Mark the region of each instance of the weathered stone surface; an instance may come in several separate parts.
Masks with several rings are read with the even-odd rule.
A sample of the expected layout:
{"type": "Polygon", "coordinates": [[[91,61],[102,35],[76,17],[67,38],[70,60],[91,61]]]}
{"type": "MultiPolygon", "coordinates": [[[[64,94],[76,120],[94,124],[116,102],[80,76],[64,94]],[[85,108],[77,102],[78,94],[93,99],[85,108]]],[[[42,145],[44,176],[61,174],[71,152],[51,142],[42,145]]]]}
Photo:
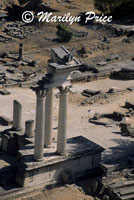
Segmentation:
{"type": "Polygon", "coordinates": [[[89,97],[99,94],[101,91],[98,91],[86,89],[87,90],[83,90],[82,95],[89,97]]]}
{"type": "Polygon", "coordinates": [[[86,105],[95,103],[100,100],[103,99],[107,98],[107,94],[103,92],[101,92],[97,94],[86,99],[81,102],[81,105],[86,105]]]}
{"type": "Polygon", "coordinates": [[[33,34],[38,33],[40,32],[35,28],[33,28],[29,26],[24,26],[26,25],[22,22],[16,21],[16,22],[9,24],[6,26],[4,31],[8,34],[6,35],[10,35],[9,36],[17,38],[22,39],[26,38],[29,34],[33,34]]]}
{"type": "Polygon", "coordinates": [[[27,120],[25,123],[25,137],[29,138],[33,138],[34,136],[34,120],[27,120]]]}
{"type": "Polygon", "coordinates": [[[131,174],[133,174],[133,169],[124,169],[126,170],[122,170],[110,173],[105,177],[103,177],[103,181],[102,182],[105,189],[107,189],[107,192],[109,199],[126,200],[130,200],[134,198],[134,182],[132,176],[131,178],[131,174]],[[129,174],[130,176],[127,175],[129,174]]]}
{"type": "Polygon", "coordinates": [[[72,176],[76,178],[86,175],[99,166],[99,162],[101,157],[101,153],[104,149],[98,145],[92,142],[81,136],[73,138],[67,140],[67,151],[66,155],[62,156],[61,156],[55,154],[56,147],[48,148],[50,149],[45,149],[45,152],[46,156],[44,157],[44,161],[40,162],[35,162],[33,159],[33,145],[27,145],[24,150],[20,150],[19,157],[21,160],[18,166],[17,179],[17,181],[20,185],[31,186],[38,183],[44,183],[44,182],[48,183],[55,180],[56,181],[61,181],[61,177],[63,173],[68,172],[72,176]]]}
{"type": "MultiPolygon", "coordinates": [[[[23,147],[24,147],[25,142],[24,137],[24,132],[22,131],[15,131],[11,128],[12,129],[7,129],[1,133],[1,149],[8,154],[12,156],[16,156],[18,154],[18,150],[23,147]]],[[[29,143],[31,142],[27,142],[25,143],[29,143]]]]}
{"type": "Polygon", "coordinates": [[[73,35],[76,37],[84,37],[88,36],[88,32],[84,32],[77,31],[73,32],[73,35]]]}
{"type": "Polygon", "coordinates": [[[133,136],[134,138],[134,126],[133,128],[130,124],[124,123],[120,123],[120,127],[122,135],[125,136],[133,136]]]}
{"type": "Polygon", "coordinates": [[[5,95],[10,95],[10,91],[9,91],[5,89],[1,89],[0,92],[0,94],[5,95]]]}
{"type": "Polygon", "coordinates": [[[134,111],[134,104],[128,101],[125,102],[125,107],[128,108],[132,108],[134,111]]]}
{"type": "Polygon", "coordinates": [[[108,93],[116,93],[124,91],[123,89],[117,87],[113,87],[109,89],[108,93]]]}
{"type": "Polygon", "coordinates": [[[112,117],[114,121],[122,121],[124,117],[124,114],[120,112],[113,112],[112,117]]]}
{"type": "Polygon", "coordinates": [[[132,86],[133,87],[128,87],[127,90],[134,91],[134,87],[132,86]]]}

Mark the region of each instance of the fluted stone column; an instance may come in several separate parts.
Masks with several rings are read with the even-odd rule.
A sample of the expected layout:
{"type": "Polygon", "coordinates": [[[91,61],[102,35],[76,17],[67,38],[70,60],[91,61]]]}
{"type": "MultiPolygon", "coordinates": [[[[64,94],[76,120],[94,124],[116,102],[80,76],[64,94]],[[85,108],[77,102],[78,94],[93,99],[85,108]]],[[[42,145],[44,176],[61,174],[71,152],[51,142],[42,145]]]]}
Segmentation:
{"type": "Polygon", "coordinates": [[[52,121],[53,113],[53,91],[54,89],[53,88],[51,89],[47,92],[46,99],[45,114],[45,131],[44,146],[46,147],[50,147],[52,144],[52,132],[53,128],[52,125],[53,119],[52,121]]]}
{"type": "Polygon", "coordinates": [[[34,155],[34,159],[37,161],[42,161],[44,156],[44,137],[45,115],[45,104],[46,92],[41,90],[37,90],[36,93],[37,98],[36,107],[36,116],[35,133],[35,138],[34,155]]]}
{"type": "Polygon", "coordinates": [[[14,100],[13,105],[13,129],[17,131],[20,131],[22,128],[22,105],[16,100],[14,100]]]}
{"type": "Polygon", "coordinates": [[[34,120],[27,120],[25,123],[25,137],[29,138],[33,138],[34,136],[34,120]]]}
{"type": "Polygon", "coordinates": [[[67,129],[67,95],[68,89],[66,88],[61,87],[59,88],[60,90],[60,94],[59,107],[59,111],[58,126],[58,131],[57,146],[57,153],[62,155],[66,153],[66,145],[67,129]]]}

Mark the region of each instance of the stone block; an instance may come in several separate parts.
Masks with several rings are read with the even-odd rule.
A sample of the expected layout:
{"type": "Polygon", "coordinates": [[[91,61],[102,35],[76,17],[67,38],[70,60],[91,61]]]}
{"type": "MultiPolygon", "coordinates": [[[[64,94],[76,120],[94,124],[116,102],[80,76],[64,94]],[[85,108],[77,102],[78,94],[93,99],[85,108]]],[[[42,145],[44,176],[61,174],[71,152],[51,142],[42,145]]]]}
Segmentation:
{"type": "Polygon", "coordinates": [[[117,87],[113,87],[109,89],[108,93],[116,93],[124,91],[123,89],[117,87]]]}
{"type": "Polygon", "coordinates": [[[57,182],[65,181],[66,182],[70,182],[78,178],[82,177],[86,175],[97,168],[98,168],[101,157],[101,153],[104,149],[98,145],[92,142],[81,136],[73,138],[67,140],[67,151],[66,155],[58,155],[55,153],[56,149],[56,147],[48,148],[50,149],[45,149],[44,153],[44,160],[39,162],[35,162],[33,158],[34,149],[33,148],[33,144],[27,145],[26,149],[22,150],[19,151],[19,160],[17,172],[17,183],[22,186],[32,186],[36,184],[39,184],[44,183],[49,184],[54,181],[57,182]]]}
{"type": "Polygon", "coordinates": [[[134,126],[133,128],[130,124],[126,123],[120,123],[120,129],[123,136],[130,136],[134,137],[134,126]]]}
{"type": "Polygon", "coordinates": [[[100,93],[100,91],[93,90],[85,89],[87,90],[83,90],[82,95],[89,97],[96,95],[100,93]]]}
{"type": "Polygon", "coordinates": [[[2,133],[1,136],[1,147],[2,151],[7,152],[8,147],[8,143],[9,139],[10,136],[7,134],[2,133]]]}
{"type": "Polygon", "coordinates": [[[0,92],[1,95],[10,95],[10,91],[9,91],[5,89],[1,89],[0,92]]]}
{"type": "Polygon", "coordinates": [[[125,103],[125,107],[128,108],[132,108],[134,111],[134,103],[127,101],[125,103]]]}

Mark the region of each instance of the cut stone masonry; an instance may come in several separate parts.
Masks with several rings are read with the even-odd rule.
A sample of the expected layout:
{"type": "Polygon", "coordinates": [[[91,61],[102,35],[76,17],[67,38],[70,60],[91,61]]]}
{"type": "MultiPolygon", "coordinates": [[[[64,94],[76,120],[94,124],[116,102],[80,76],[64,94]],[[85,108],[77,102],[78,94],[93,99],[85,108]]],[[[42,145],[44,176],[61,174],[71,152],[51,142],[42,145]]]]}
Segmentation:
{"type": "Polygon", "coordinates": [[[75,58],[63,47],[52,50],[51,62],[48,63],[47,70],[47,74],[38,82],[36,87],[32,87],[32,89],[36,94],[36,105],[35,128],[34,132],[34,124],[33,120],[29,120],[25,122],[25,130],[22,129],[22,106],[18,101],[14,100],[13,113],[13,128],[3,131],[2,136],[2,143],[1,147],[3,151],[11,155],[17,156],[16,182],[22,186],[34,186],[37,184],[56,182],[59,182],[65,174],[69,172],[71,179],[76,178],[87,175],[89,173],[99,167],[99,163],[101,159],[101,153],[104,149],[98,145],[92,142],[81,136],[69,139],[67,139],[67,103],[69,88],[72,87],[71,82],[71,74],[74,70],[78,70],[82,64],[75,58]],[[59,98],[58,129],[57,138],[57,143],[52,143],[53,123],[53,99],[54,97],[53,92],[54,88],[58,88],[60,93],[59,98]],[[59,64],[59,56],[62,61],[59,64]]]}

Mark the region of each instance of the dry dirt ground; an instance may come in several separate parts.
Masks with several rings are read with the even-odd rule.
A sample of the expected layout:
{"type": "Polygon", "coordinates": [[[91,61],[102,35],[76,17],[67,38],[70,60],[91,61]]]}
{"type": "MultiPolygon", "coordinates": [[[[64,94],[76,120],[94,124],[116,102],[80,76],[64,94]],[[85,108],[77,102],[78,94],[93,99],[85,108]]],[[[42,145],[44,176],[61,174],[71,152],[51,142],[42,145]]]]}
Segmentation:
{"type": "MultiPolygon", "coordinates": [[[[0,53],[4,51],[6,52],[17,53],[18,51],[18,44],[20,41],[24,43],[25,54],[25,58],[35,59],[39,62],[43,69],[46,67],[47,62],[50,57],[50,51],[52,47],[57,47],[63,45],[70,50],[75,46],[76,52],[82,48],[83,45],[86,45],[87,49],[87,58],[82,58],[76,53],[76,57],[85,61],[90,62],[90,58],[101,56],[107,56],[110,54],[114,54],[125,53],[126,57],[122,57],[122,60],[127,58],[131,58],[134,54],[133,43],[128,43],[122,42],[124,36],[118,37],[114,37],[110,38],[109,49],[100,49],[96,47],[100,46],[105,35],[111,36],[111,31],[93,29],[89,26],[82,26],[76,23],[72,25],[66,24],[71,30],[76,31],[81,31],[88,32],[88,36],[79,38],[75,37],[68,43],[61,43],[57,42],[56,29],[56,25],[60,23],[48,23],[38,23],[33,26],[40,30],[40,34],[29,35],[28,37],[22,40],[16,39],[14,37],[14,42],[6,43],[1,43],[0,53]],[[92,47],[95,50],[91,51],[92,47]]],[[[83,12],[90,11],[94,11],[97,13],[99,12],[94,8],[92,0],[86,0],[82,1],[78,0],[73,0],[72,3],[68,3],[64,2],[58,3],[54,0],[52,0],[49,6],[57,10],[57,11],[52,14],[57,16],[61,15],[62,16],[70,12],[72,16],[76,16],[83,12]]],[[[0,32],[5,36],[4,30],[4,26],[0,28],[0,32]]],[[[5,26],[8,24],[6,22],[5,26]]],[[[10,23],[12,22],[7,22],[10,23]]]]}
{"type": "Polygon", "coordinates": [[[95,199],[91,197],[84,194],[85,193],[80,190],[82,189],[80,189],[74,185],[70,185],[69,187],[69,185],[65,187],[61,187],[57,189],[57,188],[40,193],[37,193],[33,195],[34,194],[30,195],[29,195],[20,199],[20,198],[16,200],[38,200],[36,199],[41,200],[64,200],[62,199],[67,200],[93,200],[95,199]]]}

